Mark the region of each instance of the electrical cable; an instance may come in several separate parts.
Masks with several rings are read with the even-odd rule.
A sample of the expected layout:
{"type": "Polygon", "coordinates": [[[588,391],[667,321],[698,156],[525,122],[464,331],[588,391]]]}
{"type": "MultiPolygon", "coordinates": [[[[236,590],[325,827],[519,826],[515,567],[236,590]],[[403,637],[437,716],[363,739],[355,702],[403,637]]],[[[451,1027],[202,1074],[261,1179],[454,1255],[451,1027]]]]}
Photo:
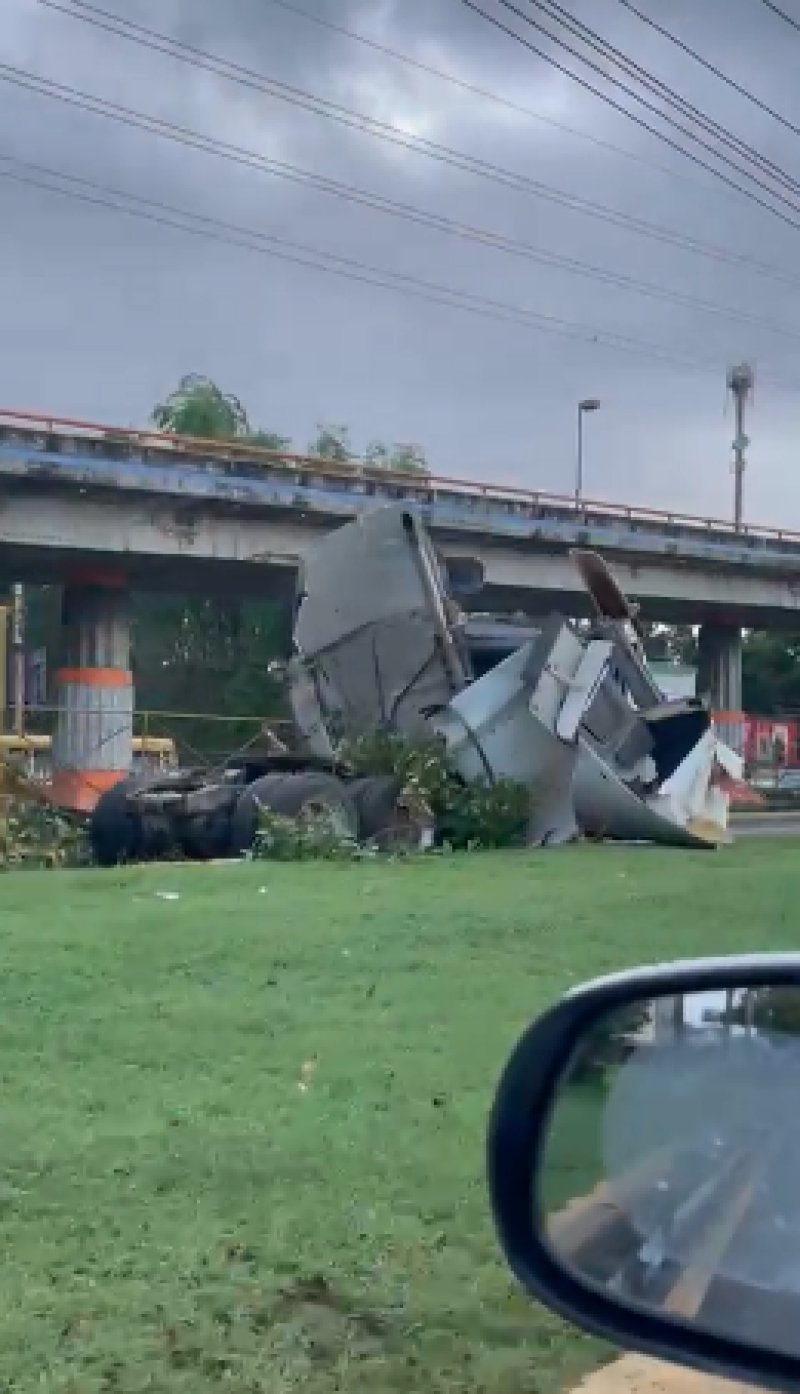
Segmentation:
{"type": "MultiPolygon", "coordinates": [[[[800,330],[651,282],[542,249],[494,231],[469,224],[304,170],[296,165],[271,159],[246,148],[232,145],[119,105],[92,99],[73,102],[82,110],[113,119],[127,127],[140,130],[237,165],[308,187],[355,205],[541,265],[555,267],[598,283],[616,286],[629,292],[766,330],[790,339],[800,340],[800,330]]],[[[75,89],[67,89],[69,96],[83,96],[75,89]]]]}
{"type": "MultiPolygon", "coordinates": [[[[708,134],[732,148],[739,157],[753,162],[770,178],[784,184],[794,192],[800,192],[800,182],[763,154],[681,96],[676,91],[576,18],[556,0],[528,0],[528,5],[544,12],[547,17],[643,86],[686,118],[700,125],[708,134]]],[[[556,43],[588,65],[647,107],[645,100],[566,45],[563,40],[549,35],[556,43]]],[[[507,8],[514,10],[526,23],[538,29],[542,27],[512,4],[510,0],[498,0],[507,8]]],[[[694,133],[679,127],[691,139],[705,145],[694,133]]],[[[676,124],[671,116],[660,112],[661,117],[672,125],[676,124]]],[[[752,174],[734,165],[735,169],[757,182],[752,174]]],[[[731,163],[729,157],[716,152],[717,157],[731,163]]]]}
{"type": "MultiPolygon", "coordinates": [[[[171,38],[159,31],[112,14],[87,0],[37,0],[40,5],[137,44],[202,69],[219,74],[243,85],[306,108],[346,126],[378,135],[393,132],[388,138],[399,144],[409,144],[408,137],[399,138],[397,128],[318,97],[303,90],[264,76],[199,48],[171,38]]],[[[639,118],[638,123],[676,151],[713,175],[731,189],[751,201],[759,204],[795,229],[800,226],[761,199],[751,190],[739,184],[711,165],[639,118]]],[[[627,109],[590,86],[592,91],[628,116],[627,109]]],[[[435,144],[420,137],[414,137],[417,146],[427,147],[435,144]]],[[[565,68],[570,77],[588,85],[565,68]]],[[[521,42],[526,43],[510,30],[505,30],[521,42]]],[[[776,199],[781,196],[773,191],[769,191],[776,199]]],[[[471,9],[478,8],[465,0],[471,9]]]]}
{"type": "MultiPolygon", "coordinates": [[[[750,189],[738,183],[722,170],[717,168],[632,112],[623,104],[596,87],[481,8],[472,0],[461,0],[466,7],[505,33],[611,107],[708,172],[727,186],[734,189],[781,221],[797,230],[800,224],[750,189]]],[[[755,175],[735,164],[730,158],[675,121],[629,87],[613,78],[598,65],[587,59],[541,25],[527,16],[508,0],[499,0],[500,4],[523,20],[525,24],[538,31],[632,98],[669,125],[696,142],[737,173],[744,176],[792,212],[800,213],[800,206],[793,204],[780,192],[771,188],[755,175]]],[[[40,0],[41,4],[51,0],[40,0]]]]}
{"type": "MultiPolygon", "coordinates": [[[[710,73],[765,114],[796,135],[800,136],[800,128],[701,55],[677,36],[649,16],[630,0],[617,0],[625,9],[684,53],[705,70],[710,73]]],[[[271,3],[285,3],[285,0],[271,0],[271,3]]]]}
{"type": "Polygon", "coordinates": [[[307,10],[289,0],[265,0],[265,3],[398,62],[412,70],[441,81],[465,93],[489,102],[504,109],[591,145],[595,148],[663,174],[693,188],[708,189],[709,185],[669,165],[659,163],[644,155],[572,126],[470,81],[412,57],[411,55],[307,10]]]}
{"type": "Polygon", "coordinates": [[[643,129],[668,145],[690,161],[709,171],[725,184],[764,208],[782,222],[796,230],[800,224],[765,202],[751,191],[744,189],[701,158],[679,144],[605,93],[511,28],[495,16],[488,13],[472,0],[460,0],[465,7],[524,47],[643,129]]]}
{"type": "MultiPolygon", "coordinates": [[[[0,169],[0,177],[91,206],[105,209],[222,244],[231,245],[297,265],[403,295],[536,331],[586,341],[675,366],[718,374],[722,366],[714,360],[675,354],[651,342],[477,295],[456,287],[449,287],[284,238],[241,227],[191,211],[40,166],[27,165],[11,156],[1,155],[0,162],[11,168],[0,169]]],[[[766,373],[760,380],[796,392],[800,383],[766,373]]]]}
{"type": "MultiPolygon", "coordinates": [[[[527,193],[657,241],[734,265],[748,267],[756,273],[790,285],[794,279],[779,269],[752,257],[701,241],[679,231],[567,193],[554,186],[532,180],[516,172],[419,136],[412,136],[398,127],[332,103],[185,44],[178,45],[180,52],[173,51],[177,42],[155,35],[159,42],[125,32],[118,26],[132,27],[132,22],[114,19],[117,28],[82,15],[52,0],[39,0],[40,3],[113,33],[265,94],[312,111],[363,133],[385,140],[402,148],[510,188],[527,193]]],[[[100,100],[21,69],[0,64],[0,79],[23,85],[46,84],[52,94],[69,92],[95,102],[100,100]]],[[[499,22],[484,15],[513,38],[520,37],[499,22]]],[[[93,13],[106,14],[95,6],[89,6],[93,13]]],[[[526,46],[531,47],[524,38],[519,40],[526,46]]]]}
{"type": "Polygon", "coordinates": [[[798,20],[788,14],[771,0],[762,0],[762,3],[771,11],[788,25],[800,33],[800,20],[798,20]]]}

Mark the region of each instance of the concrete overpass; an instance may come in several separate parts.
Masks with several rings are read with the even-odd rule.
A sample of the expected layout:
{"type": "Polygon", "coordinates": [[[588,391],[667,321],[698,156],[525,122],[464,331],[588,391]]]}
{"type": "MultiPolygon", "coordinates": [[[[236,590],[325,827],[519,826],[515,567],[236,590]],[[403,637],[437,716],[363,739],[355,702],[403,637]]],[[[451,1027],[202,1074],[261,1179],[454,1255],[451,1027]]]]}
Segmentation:
{"type": "Polygon", "coordinates": [[[98,638],[95,629],[100,613],[114,632],[105,645],[121,659],[125,651],[124,588],[156,588],[219,594],[291,596],[297,558],[316,536],[367,509],[402,497],[422,513],[444,555],[477,557],[484,566],[485,589],[478,606],[534,613],[557,607],[573,614],[586,613],[586,599],[567,556],[572,545],[596,548],[611,562],[623,588],[640,603],[644,618],[700,625],[705,687],[717,707],[738,712],[741,706],[740,628],[793,627],[800,623],[800,534],[778,529],[749,527],[738,532],[723,521],[588,501],[583,503],[540,492],[438,477],[415,478],[293,455],[278,455],[245,445],[183,440],[75,421],[0,411],[0,581],[63,582],[67,587],[79,661],[71,665],[82,688],[98,638]]]}

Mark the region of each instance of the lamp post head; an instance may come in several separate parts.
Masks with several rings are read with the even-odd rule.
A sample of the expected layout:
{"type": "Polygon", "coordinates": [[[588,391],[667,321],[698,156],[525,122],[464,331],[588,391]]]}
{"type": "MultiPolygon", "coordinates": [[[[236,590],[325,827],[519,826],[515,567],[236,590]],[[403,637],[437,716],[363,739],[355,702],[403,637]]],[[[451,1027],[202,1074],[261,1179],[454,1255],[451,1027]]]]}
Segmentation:
{"type": "Polygon", "coordinates": [[[580,401],[578,405],[580,412],[591,412],[599,410],[601,406],[600,400],[595,398],[588,398],[580,401]]]}

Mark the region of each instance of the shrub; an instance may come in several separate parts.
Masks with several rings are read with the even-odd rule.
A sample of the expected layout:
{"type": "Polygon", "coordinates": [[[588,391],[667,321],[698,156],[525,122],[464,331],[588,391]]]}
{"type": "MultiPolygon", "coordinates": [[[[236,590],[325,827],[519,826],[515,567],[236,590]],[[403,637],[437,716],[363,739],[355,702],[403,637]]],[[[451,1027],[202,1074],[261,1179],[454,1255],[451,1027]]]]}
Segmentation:
{"type": "Polygon", "coordinates": [[[254,860],[296,861],[313,859],[324,860],[355,860],[364,854],[356,840],[342,828],[327,810],[303,810],[295,819],[280,815],[260,804],[258,808],[258,823],[251,855],[254,860]]]}
{"type": "Polygon", "coordinates": [[[406,738],[392,733],[381,733],[363,737],[343,747],[339,756],[359,774],[395,774],[419,793],[435,817],[439,840],[459,849],[473,847],[496,848],[523,844],[532,804],[531,791],[526,785],[507,779],[464,782],[450,769],[443,742],[435,737],[406,738]]]}
{"type": "Polygon", "coordinates": [[[49,868],[62,868],[88,864],[90,856],[86,834],[83,828],[51,807],[40,803],[27,803],[0,797],[0,871],[49,868]]]}

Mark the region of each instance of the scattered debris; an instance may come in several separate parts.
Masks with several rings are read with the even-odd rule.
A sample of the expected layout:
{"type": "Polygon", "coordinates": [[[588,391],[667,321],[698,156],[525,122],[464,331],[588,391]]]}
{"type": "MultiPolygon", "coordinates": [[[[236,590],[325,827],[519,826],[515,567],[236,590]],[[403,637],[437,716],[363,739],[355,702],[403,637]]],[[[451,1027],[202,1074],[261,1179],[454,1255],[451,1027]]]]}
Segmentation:
{"type": "Polygon", "coordinates": [[[12,762],[0,761],[0,871],[88,865],[92,859],[85,821],[67,815],[51,805],[41,785],[29,777],[12,762]]]}

